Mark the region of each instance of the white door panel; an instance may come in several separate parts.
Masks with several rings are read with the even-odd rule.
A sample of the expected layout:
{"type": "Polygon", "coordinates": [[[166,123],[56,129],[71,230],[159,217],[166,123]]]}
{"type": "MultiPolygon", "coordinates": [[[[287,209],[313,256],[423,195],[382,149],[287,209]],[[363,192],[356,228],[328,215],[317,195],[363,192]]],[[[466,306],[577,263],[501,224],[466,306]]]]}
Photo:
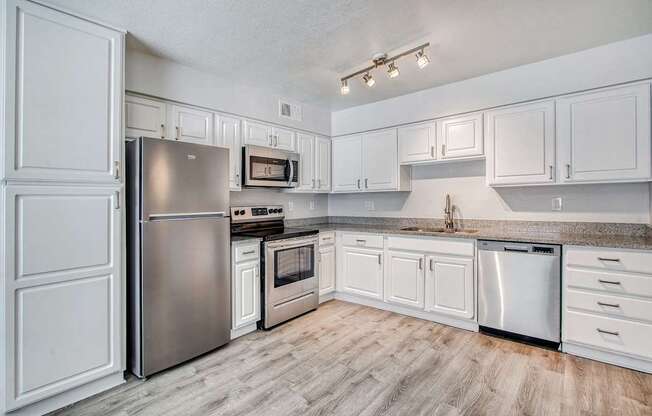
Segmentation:
{"type": "Polygon", "coordinates": [[[241,123],[240,119],[223,115],[215,114],[217,145],[229,148],[230,152],[230,163],[229,176],[230,190],[237,191],[241,190],[241,171],[242,149],[242,142],[240,129],[241,123]]]}
{"type": "Polygon", "coordinates": [[[317,137],[315,147],[315,166],[316,188],[319,191],[330,191],[331,187],[331,139],[324,137],[317,137]]]}
{"type": "Polygon", "coordinates": [[[333,140],[332,145],[332,188],[333,192],[361,191],[362,189],[362,136],[353,136],[349,137],[333,140]]]}
{"type": "Polygon", "coordinates": [[[272,131],[271,127],[265,124],[260,123],[248,120],[245,120],[244,125],[244,144],[262,146],[273,147],[272,131]]]}
{"type": "Polygon", "coordinates": [[[427,123],[402,127],[398,129],[398,138],[400,159],[400,163],[406,163],[435,160],[437,158],[436,145],[436,132],[435,123],[427,123]]]}
{"type": "Polygon", "coordinates": [[[299,182],[296,190],[303,191],[312,191],[316,187],[315,168],[315,137],[307,134],[299,133],[297,136],[297,150],[300,156],[299,167],[299,182]]]}
{"type": "Polygon", "coordinates": [[[474,266],[473,259],[441,256],[428,257],[429,269],[426,280],[425,310],[444,314],[460,318],[472,318],[475,312],[474,303],[474,266]]]}
{"type": "Polygon", "coordinates": [[[335,271],[336,267],[335,260],[335,245],[324,247],[320,247],[319,252],[319,271],[320,295],[323,295],[335,291],[335,271]]]}
{"type": "Polygon", "coordinates": [[[342,279],[343,291],[354,294],[381,300],[383,299],[383,275],[382,252],[377,250],[346,248],[343,251],[343,277],[342,279]]]}
{"type": "Polygon", "coordinates": [[[175,105],[171,105],[169,118],[174,131],[173,136],[176,140],[207,145],[215,145],[213,130],[213,114],[210,112],[194,108],[175,105]]]}
{"type": "Polygon", "coordinates": [[[398,154],[397,129],[391,129],[374,133],[366,134],[363,139],[363,147],[362,151],[363,161],[363,177],[364,181],[363,186],[363,190],[396,190],[398,181],[398,154]]]}
{"type": "Polygon", "coordinates": [[[274,147],[282,150],[291,151],[295,151],[295,133],[291,130],[275,127],[272,132],[274,140],[274,147]]]}
{"type": "Polygon", "coordinates": [[[437,135],[439,159],[451,159],[480,156],[484,154],[483,143],[483,118],[482,113],[472,114],[448,118],[437,121],[437,135]]]}
{"type": "Polygon", "coordinates": [[[257,260],[256,261],[237,264],[235,266],[235,276],[236,280],[234,289],[235,303],[235,310],[233,326],[234,329],[243,327],[243,326],[257,322],[260,318],[260,293],[259,264],[257,260]]]}
{"type": "Polygon", "coordinates": [[[420,309],[424,307],[424,280],[425,276],[424,267],[424,256],[420,254],[396,251],[389,251],[387,255],[387,265],[385,275],[384,300],[386,302],[419,308],[420,309]]]}
{"type": "Polygon", "coordinates": [[[165,138],[166,104],[162,102],[135,96],[127,95],[125,98],[125,112],[126,118],[125,122],[126,136],[135,138],[143,136],[146,137],[152,137],[165,138]]]}

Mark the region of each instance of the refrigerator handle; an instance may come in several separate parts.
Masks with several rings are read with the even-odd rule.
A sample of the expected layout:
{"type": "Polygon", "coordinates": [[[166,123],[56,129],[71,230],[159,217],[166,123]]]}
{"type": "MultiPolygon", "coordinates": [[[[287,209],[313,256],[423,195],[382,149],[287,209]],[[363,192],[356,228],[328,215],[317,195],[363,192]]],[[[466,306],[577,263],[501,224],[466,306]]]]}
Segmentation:
{"type": "Polygon", "coordinates": [[[226,215],[224,211],[218,212],[207,212],[185,213],[176,213],[154,214],[150,214],[148,218],[149,221],[166,220],[180,220],[187,219],[210,218],[224,218],[226,215]]]}

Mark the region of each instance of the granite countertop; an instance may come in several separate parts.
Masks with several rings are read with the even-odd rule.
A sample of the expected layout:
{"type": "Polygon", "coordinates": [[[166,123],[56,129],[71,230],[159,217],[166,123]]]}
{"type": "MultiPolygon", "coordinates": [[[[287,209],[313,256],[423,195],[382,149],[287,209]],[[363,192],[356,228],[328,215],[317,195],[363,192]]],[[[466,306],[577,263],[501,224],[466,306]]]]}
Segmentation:
{"type": "Polygon", "coordinates": [[[585,246],[616,248],[652,250],[652,237],[646,236],[632,236],[617,234],[592,234],[578,233],[533,231],[517,232],[491,228],[479,228],[477,232],[469,233],[462,232],[454,233],[403,230],[395,225],[335,223],[322,223],[301,227],[308,229],[317,229],[321,232],[328,231],[342,231],[376,233],[454,238],[498,240],[550,244],[585,246]]]}

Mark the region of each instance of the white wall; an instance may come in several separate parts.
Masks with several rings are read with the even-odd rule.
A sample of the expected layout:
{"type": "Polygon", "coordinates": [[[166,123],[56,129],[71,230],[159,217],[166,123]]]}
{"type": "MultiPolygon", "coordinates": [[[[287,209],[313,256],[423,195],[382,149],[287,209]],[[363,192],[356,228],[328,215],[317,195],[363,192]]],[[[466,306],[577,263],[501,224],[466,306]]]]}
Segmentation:
{"type": "Polygon", "coordinates": [[[647,183],[631,184],[580,185],[562,186],[547,186],[532,188],[491,188],[485,185],[485,161],[466,162],[413,167],[412,192],[393,193],[345,194],[331,195],[329,199],[329,216],[362,216],[443,218],[445,196],[448,192],[459,211],[455,214],[468,219],[608,222],[645,223],[650,222],[650,189],[647,183]],[[562,197],[563,211],[554,213],[551,209],[553,197],[562,197]],[[365,209],[364,201],[373,201],[375,212],[365,209]]]}
{"type": "MultiPolygon", "coordinates": [[[[332,116],[332,135],[335,136],[412,122],[534,99],[634,80],[652,77],[652,34],[651,34],[595,48],[454,83],[378,102],[334,112],[332,116]]],[[[432,62],[428,70],[436,70],[437,62],[432,62]]]]}
{"type": "Polygon", "coordinates": [[[271,189],[247,189],[243,191],[230,193],[232,206],[243,205],[261,204],[272,205],[283,205],[287,219],[305,218],[327,216],[328,214],[328,194],[293,194],[271,189]],[[310,210],[310,202],[314,200],[314,209],[310,210]],[[293,202],[293,209],[290,211],[290,202],[293,202]]]}
{"type": "Polygon", "coordinates": [[[290,99],[293,97],[284,97],[253,87],[233,84],[231,81],[163,59],[128,49],[126,56],[126,89],[132,91],[204,107],[292,127],[330,136],[330,110],[303,104],[303,122],[296,122],[278,117],[278,98],[290,99]]]}

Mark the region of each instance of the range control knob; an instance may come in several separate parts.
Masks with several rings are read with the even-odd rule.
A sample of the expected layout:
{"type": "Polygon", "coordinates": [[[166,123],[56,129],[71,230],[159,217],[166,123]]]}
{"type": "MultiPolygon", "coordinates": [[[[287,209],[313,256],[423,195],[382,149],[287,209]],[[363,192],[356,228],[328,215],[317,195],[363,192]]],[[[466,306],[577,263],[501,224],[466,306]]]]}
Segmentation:
{"type": "Polygon", "coordinates": [[[277,211],[277,212],[282,213],[283,211],[283,209],[282,208],[278,208],[277,211]]]}
{"type": "Polygon", "coordinates": [[[240,210],[239,213],[240,215],[244,215],[245,214],[245,210],[240,210]]]}
{"type": "Polygon", "coordinates": [[[233,214],[235,215],[239,215],[239,211],[238,210],[234,210],[233,214]]]}

